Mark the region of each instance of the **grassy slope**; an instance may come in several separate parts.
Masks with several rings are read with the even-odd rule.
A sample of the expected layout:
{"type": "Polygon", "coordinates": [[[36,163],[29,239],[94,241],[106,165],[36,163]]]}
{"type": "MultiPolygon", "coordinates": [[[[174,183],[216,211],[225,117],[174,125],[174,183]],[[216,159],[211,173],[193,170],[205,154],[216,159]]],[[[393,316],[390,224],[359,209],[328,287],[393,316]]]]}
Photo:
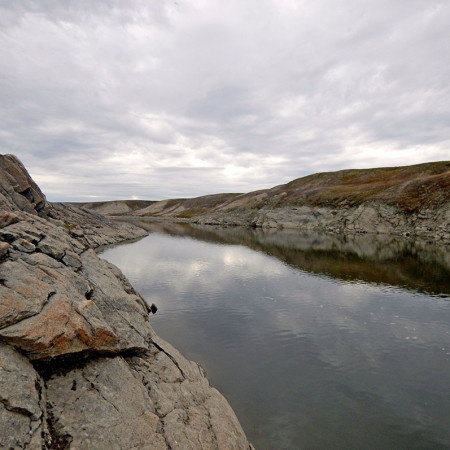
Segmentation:
{"type": "MultiPolygon", "coordinates": [[[[124,201],[131,209],[133,214],[145,216],[169,216],[183,218],[189,218],[202,214],[212,212],[222,213],[267,207],[276,208],[287,206],[324,206],[335,208],[346,206],[357,206],[367,202],[376,201],[396,206],[406,212],[418,211],[425,208],[438,206],[450,201],[450,161],[442,161],[409,166],[368,169],[355,169],[313,174],[270,189],[241,194],[218,194],[186,199],[175,199],[157,202],[128,200],[124,201]]],[[[94,203],[83,205],[97,211],[97,206],[107,202],[94,203]]]]}
{"type": "Polygon", "coordinates": [[[410,166],[386,168],[345,170],[336,172],[319,173],[294,180],[286,184],[275,187],[266,191],[260,191],[243,195],[235,198],[216,211],[230,211],[240,207],[249,208],[296,206],[325,206],[330,207],[357,206],[368,201],[380,201],[390,205],[394,205],[407,212],[415,211],[428,207],[437,206],[450,201],[450,162],[436,162],[410,166]]]}

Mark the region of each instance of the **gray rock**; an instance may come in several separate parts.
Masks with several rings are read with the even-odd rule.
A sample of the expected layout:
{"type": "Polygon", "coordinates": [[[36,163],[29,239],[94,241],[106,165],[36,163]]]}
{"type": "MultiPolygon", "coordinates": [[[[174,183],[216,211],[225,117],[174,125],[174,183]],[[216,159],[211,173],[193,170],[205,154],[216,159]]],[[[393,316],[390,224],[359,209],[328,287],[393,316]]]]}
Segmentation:
{"type": "Polygon", "coordinates": [[[54,425],[56,435],[65,437],[71,448],[91,450],[90,449],[134,448],[139,449],[167,449],[166,442],[161,432],[159,421],[146,389],[130,370],[123,357],[106,358],[90,361],[82,368],[75,368],[62,375],[53,375],[47,382],[47,398],[51,407],[50,416],[55,418],[54,425]]]}
{"type": "Polygon", "coordinates": [[[99,258],[92,248],[144,236],[146,231],[128,224],[110,222],[101,216],[73,206],[49,204],[21,165],[14,157],[0,155],[0,207],[6,212],[0,216],[0,352],[0,447],[38,449],[52,448],[101,449],[250,448],[246,438],[233,412],[223,397],[211,387],[198,366],[185,360],[177,351],[157,337],[148,322],[149,308],[118,268],[99,258]]]}
{"type": "MultiPolygon", "coordinates": [[[[143,350],[147,349],[147,341],[155,334],[148,323],[148,312],[141,297],[136,294],[129,284],[127,288],[128,292],[124,289],[123,283],[111,270],[111,264],[98,258],[93,250],[89,250],[81,255],[83,265],[82,272],[92,285],[93,289],[91,297],[118,338],[118,344],[120,349],[139,348],[143,350]]],[[[120,273],[119,269],[114,268],[115,273],[120,273]]]]}
{"type": "Polygon", "coordinates": [[[11,245],[5,242],[0,242],[0,258],[4,256],[8,253],[8,250],[10,246],[11,245]]]}
{"type": "Polygon", "coordinates": [[[36,184],[32,179],[20,161],[13,155],[0,155],[0,192],[7,206],[16,210],[16,209],[34,214],[41,213],[45,214],[48,206],[44,195],[36,184]]]}
{"type": "Polygon", "coordinates": [[[206,214],[195,218],[191,222],[203,225],[211,224],[216,225],[250,226],[255,227],[293,229],[319,232],[392,234],[414,236],[419,236],[448,243],[450,232],[450,204],[444,204],[434,209],[423,210],[415,213],[407,214],[396,208],[383,203],[369,202],[356,207],[342,206],[341,208],[315,207],[307,206],[283,207],[272,209],[265,207],[254,211],[246,210],[241,212],[217,213],[206,214]]]}
{"type": "Polygon", "coordinates": [[[91,286],[84,278],[66,267],[56,268],[39,265],[30,265],[21,260],[3,263],[0,267],[0,275],[5,281],[0,287],[2,295],[0,313],[0,336],[6,341],[20,348],[32,359],[39,359],[88,350],[117,351],[117,337],[105,320],[94,302],[86,298],[86,294],[90,292],[91,286]]]}
{"type": "Polygon", "coordinates": [[[22,238],[19,238],[12,243],[12,245],[16,250],[21,251],[27,253],[32,253],[34,252],[36,248],[34,244],[33,244],[27,240],[22,238]]]}
{"type": "Polygon", "coordinates": [[[40,378],[28,360],[10,346],[0,343],[0,448],[21,448],[42,449],[45,444],[46,428],[44,411],[45,403],[41,393],[42,385],[40,378]]]}
{"type": "Polygon", "coordinates": [[[0,213],[0,228],[3,228],[11,224],[15,223],[19,221],[18,215],[7,211],[4,211],[0,213]]]}
{"type": "Polygon", "coordinates": [[[81,259],[76,253],[69,250],[67,250],[64,255],[62,259],[62,261],[65,265],[70,267],[77,271],[81,268],[82,264],[81,259]]]}
{"type": "Polygon", "coordinates": [[[161,420],[162,431],[170,449],[249,449],[249,444],[241,427],[232,409],[220,393],[209,385],[209,381],[205,377],[202,369],[196,364],[187,360],[175,349],[165,341],[156,336],[147,356],[139,356],[128,358],[131,368],[141,380],[146,387],[156,413],[161,420]]]}

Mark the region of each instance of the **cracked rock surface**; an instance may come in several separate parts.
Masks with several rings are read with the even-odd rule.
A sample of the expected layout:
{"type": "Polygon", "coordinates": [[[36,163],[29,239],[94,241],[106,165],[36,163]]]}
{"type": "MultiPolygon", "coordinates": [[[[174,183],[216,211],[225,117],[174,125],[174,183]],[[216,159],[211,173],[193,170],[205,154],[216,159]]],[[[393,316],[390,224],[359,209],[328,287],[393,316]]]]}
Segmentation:
{"type": "Polygon", "coordinates": [[[149,308],[144,300],[133,288],[117,267],[99,258],[93,248],[144,236],[147,232],[131,225],[108,222],[104,217],[73,206],[50,204],[19,161],[13,155],[0,155],[0,448],[11,449],[71,448],[76,449],[247,449],[251,447],[233,411],[221,394],[210,386],[199,365],[188,361],[170,345],[159,338],[149,324],[149,308]]]}

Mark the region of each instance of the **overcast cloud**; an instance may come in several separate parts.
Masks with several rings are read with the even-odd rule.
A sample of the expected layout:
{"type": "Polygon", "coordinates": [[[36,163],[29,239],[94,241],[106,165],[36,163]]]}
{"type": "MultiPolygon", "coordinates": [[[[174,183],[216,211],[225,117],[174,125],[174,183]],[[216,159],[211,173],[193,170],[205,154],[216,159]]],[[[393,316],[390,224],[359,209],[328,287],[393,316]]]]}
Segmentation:
{"type": "Polygon", "coordinates": [[[50,200],[76,200],[134,198],[156,199],[194,196],[219,192],[243,192],[273,186],[315,172],[354,168],[389,166],[450,159],[450,2],[446,0],[200,0],[103,0],[0,0],[0,152],[17,154],[50,200]]]}

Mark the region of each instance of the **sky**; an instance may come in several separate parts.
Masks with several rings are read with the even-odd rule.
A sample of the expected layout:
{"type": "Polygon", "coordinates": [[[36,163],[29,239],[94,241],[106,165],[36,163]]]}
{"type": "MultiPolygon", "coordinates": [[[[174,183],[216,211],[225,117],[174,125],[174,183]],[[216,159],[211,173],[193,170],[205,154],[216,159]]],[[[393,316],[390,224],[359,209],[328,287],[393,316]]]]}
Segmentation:
{"type": "Polygon", "coordinates": [[[312,173],[345,169],[404,165],[450,159],[450,2],[446,0],[101,0],[0,0],[0,152],[18,155],[50,201],[88,201],[137,198],[154,200],[196,196],[222,192],[245,192],[272,187],[312,173]]]}

